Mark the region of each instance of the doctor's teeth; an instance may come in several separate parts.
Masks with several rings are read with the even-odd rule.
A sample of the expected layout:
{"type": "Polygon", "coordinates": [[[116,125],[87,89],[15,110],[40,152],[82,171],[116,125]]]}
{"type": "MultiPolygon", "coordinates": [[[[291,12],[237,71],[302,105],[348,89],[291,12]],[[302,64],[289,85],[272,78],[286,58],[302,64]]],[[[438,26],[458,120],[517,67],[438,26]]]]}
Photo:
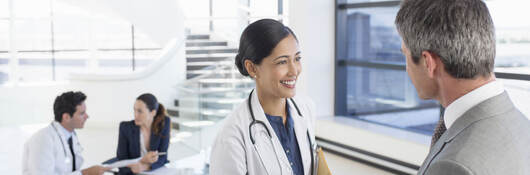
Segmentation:
{"type": "Polygon", "coordinates": [[[281,83],[289,85],[294,85],[296,81],[294,80],[288,80],[286,81],[281,81],[281,83]]]}

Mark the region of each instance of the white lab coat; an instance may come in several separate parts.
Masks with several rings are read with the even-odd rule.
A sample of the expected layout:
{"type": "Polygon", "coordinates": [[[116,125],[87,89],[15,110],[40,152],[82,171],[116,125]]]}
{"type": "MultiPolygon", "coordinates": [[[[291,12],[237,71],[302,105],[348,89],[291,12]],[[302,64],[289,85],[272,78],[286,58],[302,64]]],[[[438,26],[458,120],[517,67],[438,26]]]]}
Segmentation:
{"type": "Polygon", "coordinates": [[[75,133],[72,134],[72,140],[76,162],[76,171],[72,173],[72,157],[67,140],[67,136],[62,132],[60,127],[62,127],[59,123],[54,121],[51,124],[35,133],[24,145],[23,162],[23,175],[52,175],[50,174],[58,175],[82,175],[80,170],[83,160],[81,153],[83,149],[81,146],[75,133]]]}
{"type": "MultiPolygon", "coordinates": [[[[264,111],[259,102],[257,91],[252,92],[252,108],[256,120],[263,121],[269,130],[272,137],[272,145],[266,130],[260,125],[254,125],[252,129],[258,152],[252,143],[249,134],[249,126],[252,120],[248,107],[248,98],[241,104],[227,117],[224,125],[218,134],[212,148],[210,162],[210,174],[215,175],[243,175],[247,173],[250,175],[291,175],[293,172],[287,157],[277,136],[266,117],[264,111]]],[[[311,159],[310,148],[307,135],[309,129],[311,143],[315,144],[314,129],[314,108],[314,104],[307,98],[297,96],[293,98],[298,106],[303,117],[298,115],[297,111],[294,105],[288,100],[289,110],[294,123],[295,132],[298,143],[303,164],[304,174],[310,174],[311,159]]]]}

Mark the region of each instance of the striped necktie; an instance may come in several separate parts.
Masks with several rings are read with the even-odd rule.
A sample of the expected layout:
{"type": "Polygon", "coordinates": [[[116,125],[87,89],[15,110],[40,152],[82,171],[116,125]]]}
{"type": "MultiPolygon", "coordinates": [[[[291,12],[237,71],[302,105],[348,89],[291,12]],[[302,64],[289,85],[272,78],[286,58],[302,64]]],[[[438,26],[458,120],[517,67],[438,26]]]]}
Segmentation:
{"type": "Polygon", "coordinates": [[[434,145],[446,130],[447,130],[444,121],[444,111],[445,111],[442,107],[441,110],[439,120],[433,134],[431,142],[431,147],[434,146],[434,145]]]}

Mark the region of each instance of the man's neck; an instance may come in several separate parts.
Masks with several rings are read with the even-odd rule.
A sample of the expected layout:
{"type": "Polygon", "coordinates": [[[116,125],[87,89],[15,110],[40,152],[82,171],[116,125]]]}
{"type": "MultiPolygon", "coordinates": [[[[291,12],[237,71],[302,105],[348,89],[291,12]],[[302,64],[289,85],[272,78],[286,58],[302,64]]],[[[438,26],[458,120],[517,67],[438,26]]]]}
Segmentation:
{"type": "Polygon", "coordinates": [[[443,107],[446,108],[452,103],[459,98],[476,89],[482,86],[495,80],[495,76],[493,74],[488,77],[478,77],[474,79],[456,79],[451,77],[443,79],[440,83],[440,91],[438,100],[443,107]]]}

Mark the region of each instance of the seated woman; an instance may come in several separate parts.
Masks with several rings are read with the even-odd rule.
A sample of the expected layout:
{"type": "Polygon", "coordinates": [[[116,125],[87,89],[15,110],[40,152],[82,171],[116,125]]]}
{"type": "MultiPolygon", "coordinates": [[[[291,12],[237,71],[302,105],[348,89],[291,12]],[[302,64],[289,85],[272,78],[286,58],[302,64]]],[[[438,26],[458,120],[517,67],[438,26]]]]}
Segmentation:
{"type": "Polygon", "coordinates": [[[119,170],[119,174],[131,174],[159,168],[168,162],[167,157],[167,153],[170,135],[170,119],[166,115],[165,108],[157,100],[155,96],[149,93],[145,93],[138,97],[134,105],[134,120],[121,122],[119,129],[119,139],[117,153],[117,159],[120,160],[133,159],[142,157],[140,161],[119,170]],[[161,153],[166,151],[166,154],[160,155],[157,153],[161,153]]]}

